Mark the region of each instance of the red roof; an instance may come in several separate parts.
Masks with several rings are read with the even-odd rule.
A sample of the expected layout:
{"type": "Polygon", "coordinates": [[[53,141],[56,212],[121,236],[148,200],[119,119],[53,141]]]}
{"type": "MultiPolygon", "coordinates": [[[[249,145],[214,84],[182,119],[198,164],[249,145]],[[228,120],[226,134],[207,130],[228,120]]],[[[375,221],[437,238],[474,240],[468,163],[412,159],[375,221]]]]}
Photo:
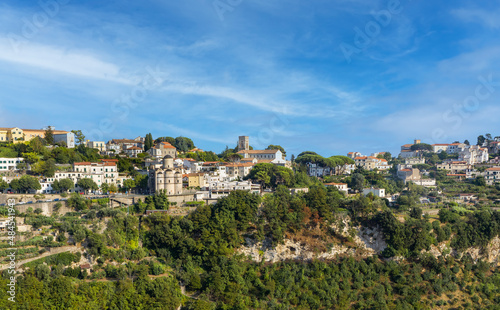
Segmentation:
{"type": "Polygon", "coordinates": [[[252,163],[230,163],[225,166],[227,167],[251,167],[255,165],[252,163]]]}
{"type": "Polygon", "coordinates": [[[162,145],[162,148],[174,148],[174,149],[176,148],[169,143],[167,142],[160,142],[159,144],[155,145],[155,148],[161,148],[158,146],[162,145]]]}
{"type": "Polygon", "coordinates": [[[74,163],[74,165],[79,165],[77,166],[82,165],[90,165],[93,163],[89,162],[77,162],[79,163],[74,163]]]}
{"type": "Polygon", "coordinates": [[[489,168],[485,171],[500,171],[500,167],[491,167],[493,168],[489,168]]]}

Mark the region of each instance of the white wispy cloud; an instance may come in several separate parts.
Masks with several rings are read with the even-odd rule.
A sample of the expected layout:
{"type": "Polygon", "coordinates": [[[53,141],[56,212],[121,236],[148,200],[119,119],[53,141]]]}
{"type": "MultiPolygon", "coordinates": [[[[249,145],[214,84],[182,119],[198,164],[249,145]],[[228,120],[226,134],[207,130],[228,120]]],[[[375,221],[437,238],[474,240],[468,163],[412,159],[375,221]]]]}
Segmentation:
{"type": "Polygon", "coordinates": [[[120,68],[118,65],[102,60],[88,52],[75,50],[67,50],[63,48],[28,42],[18,46],[16,42],[20,42],[7,37],[0,37],[0,61],[18,64],[53,71],[72,76],[102,80],[118,83],[127,84],[131,84],[130,80],[120,77],[120,68]]]}

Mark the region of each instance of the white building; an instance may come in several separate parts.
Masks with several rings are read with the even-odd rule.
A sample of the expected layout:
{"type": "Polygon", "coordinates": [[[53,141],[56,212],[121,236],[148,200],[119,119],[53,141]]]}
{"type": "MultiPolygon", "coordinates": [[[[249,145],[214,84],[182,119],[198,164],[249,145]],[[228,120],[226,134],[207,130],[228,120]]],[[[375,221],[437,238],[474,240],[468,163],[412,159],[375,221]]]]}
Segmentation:
{"type": "Polygon", "coordinates": [[[335,174],[334,173],[334,169],[333,169],[329,167],[323,167],[315,163],[307,163],[306,165],[307,169],[307,173],[309,176],[320,177],[326,176],[335,174]]]}
{"type": "Polygon", "coordinates": [[[487,184],[490,185],[494,184],[495,183],[500,182],[500,167],[492,167],[494,168],[489,168],[485,171],[484,176],[487,184]]]}
{"type": "Polygon", "coordinates": [[[52,183],[55,179],[59,180],[67,178],[71,179],[75,185],[80,179],[86,178],[90,178],[100,187],[105,183],[119,185],[120,183],[118,180],[118,171],[117,164],[115,160],[103,160],[99,163],[84,162],[74,163],[73,166],[73,171],[69,172],[63,171],[55,173],[54,178],[48,178],[47,181],[52,183]]]}
{"type": "Polygon", "coordinates": [[[466,144],[462,143],[453,143],[448,146],[447,152],[450,154],[455,154],[460,152],[464,150],[467,146],[466,144]]]}
{"type": "Polygon", "coordinates": [[[373,187],[371,188],[363,189],[363,195],[367,195],[370,193],[378,197],[383,198],[385,197],[385,189],[381,188],[373,188],[373,187]]]}
{"type": "Polygon", "coordinates": [[[338,190],[343,192],[347,194],[348,190],[348,185],[345,183],[324,183],[326,184],[322,184],[327,187],[331,187],[332,186],[337,188],[338,190]]]}
{"type": "Polygon", "coordinates": [[[271,160],[278,159],[283,160],[283,156],[281,151],[279,150],[242,150],[237,153],[243,156],[243,158],[255,158],[258,160],[271,160]]]}
{"type": "Polygon", "coordinates": [[[22,158],[0,158],[0,171],[8,171],[17,170],[17,165],[23,162],[24,159],[22,158]]]}
{"type": "Polygon", "coordinates": [[[469,146],[464,148],[459,151],[459,161],[466,161],[467,163],[472,165],[480,163],[484,163],[489,161],[489,156],[488,149],[486,148],[480,147],[476,145],[472,145],[474,146],[469,146]]]}
{"type": "Polygon", "coordinates": [[[447,152],[449,147],[449,144],[433,144],[432,147],[433,147],[433,151],[434,153],[447,152]]]}
{"type": "Polygon", "coordinates": [[[132,157],[136,158],[138,155],[139,154],[143,153],[143,149],[136,146],[131,146],[133,147],[128,147],[125,149],[125,153],[130,157],[132,157]]]}
{"type": "Polygon", "coordinates": [[[74,148],[75,146],[75,134],[72,132],[67,132],[65,133],[55,133],[53,134],[54,142],[63,142],[65,143],[67,148],[74,148]]]}

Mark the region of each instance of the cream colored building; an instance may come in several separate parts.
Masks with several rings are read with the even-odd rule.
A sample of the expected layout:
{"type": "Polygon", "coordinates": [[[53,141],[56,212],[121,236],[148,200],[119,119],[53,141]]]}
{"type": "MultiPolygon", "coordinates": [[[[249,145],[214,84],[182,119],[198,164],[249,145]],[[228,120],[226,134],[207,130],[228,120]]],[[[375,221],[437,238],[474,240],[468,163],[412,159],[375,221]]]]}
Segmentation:
{"type": "Polygon", "coordinates": [[[161,168],[149,169],[149,188],[152,193],[163,191],[168,195],[177,195],[182,194],[183,190],[182,179],[182,173],[181,169],[174,167],[174,159],[171,155],[166,155],[163,159],[161,168]]]}
{"type": "Polygon", "coordinates": [[[86,145],[86,147],[96,149],[102,152],[105,151],[106,151],[106,143],[103,141],[91,141],[87,140],[86,145]]]}
{"type": "Polygon", "coordinates": [[[472,168],[472,166],[465,161],[446,161],[442,163],[437,165],[438,169],[450,171],[452,174],[456,174],[462,172],[463,172],[472,168]]]}
{"type": "Polygon", "coordinates": [[[148,152],[152,157],[159,158],[163,158],[166,156],[171,156],[172,158],[176,158],[177,156],[177,152],[176,148],[169,143],[167,142],[160,142],[150,149],[149,148],[148,152]]]}
{"type": "Polygon", "coordinates": [[[226,170],[226,174],[229,179],[230,180],[234,180],[238,178],[242,179],[249,174],[254,165],[253,163],[230,163],[225,166],[226,170]]]}
{"type": "Polygon", "coordinates": [[[81,179],[86,178],[90,178],[100,187],[105,183],[111,184],[120,185],[118,181],[118,170],[117,165],[115,161],[102,161],[98,163],[84,162],[73,163],[73,171],[69,172],[64,171],[56,172],[53,178],[48,178],[47,181],[52,182],[57,179],[58,180],[62,179],[67,178],[71,179],[75,184],[81,179]]]}

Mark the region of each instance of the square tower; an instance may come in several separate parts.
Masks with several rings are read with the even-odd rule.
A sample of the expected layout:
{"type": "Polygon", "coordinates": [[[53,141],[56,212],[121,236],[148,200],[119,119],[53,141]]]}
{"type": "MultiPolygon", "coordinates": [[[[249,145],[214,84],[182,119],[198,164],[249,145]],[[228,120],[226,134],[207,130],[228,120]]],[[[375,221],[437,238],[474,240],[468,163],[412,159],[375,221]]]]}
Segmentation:
{"type": "Polygon", "coordinates": [[[238,146],[238,150],[240,151],[245,150],[249,150],[249,137],[247,136],[239,136],[238,146]]]}

